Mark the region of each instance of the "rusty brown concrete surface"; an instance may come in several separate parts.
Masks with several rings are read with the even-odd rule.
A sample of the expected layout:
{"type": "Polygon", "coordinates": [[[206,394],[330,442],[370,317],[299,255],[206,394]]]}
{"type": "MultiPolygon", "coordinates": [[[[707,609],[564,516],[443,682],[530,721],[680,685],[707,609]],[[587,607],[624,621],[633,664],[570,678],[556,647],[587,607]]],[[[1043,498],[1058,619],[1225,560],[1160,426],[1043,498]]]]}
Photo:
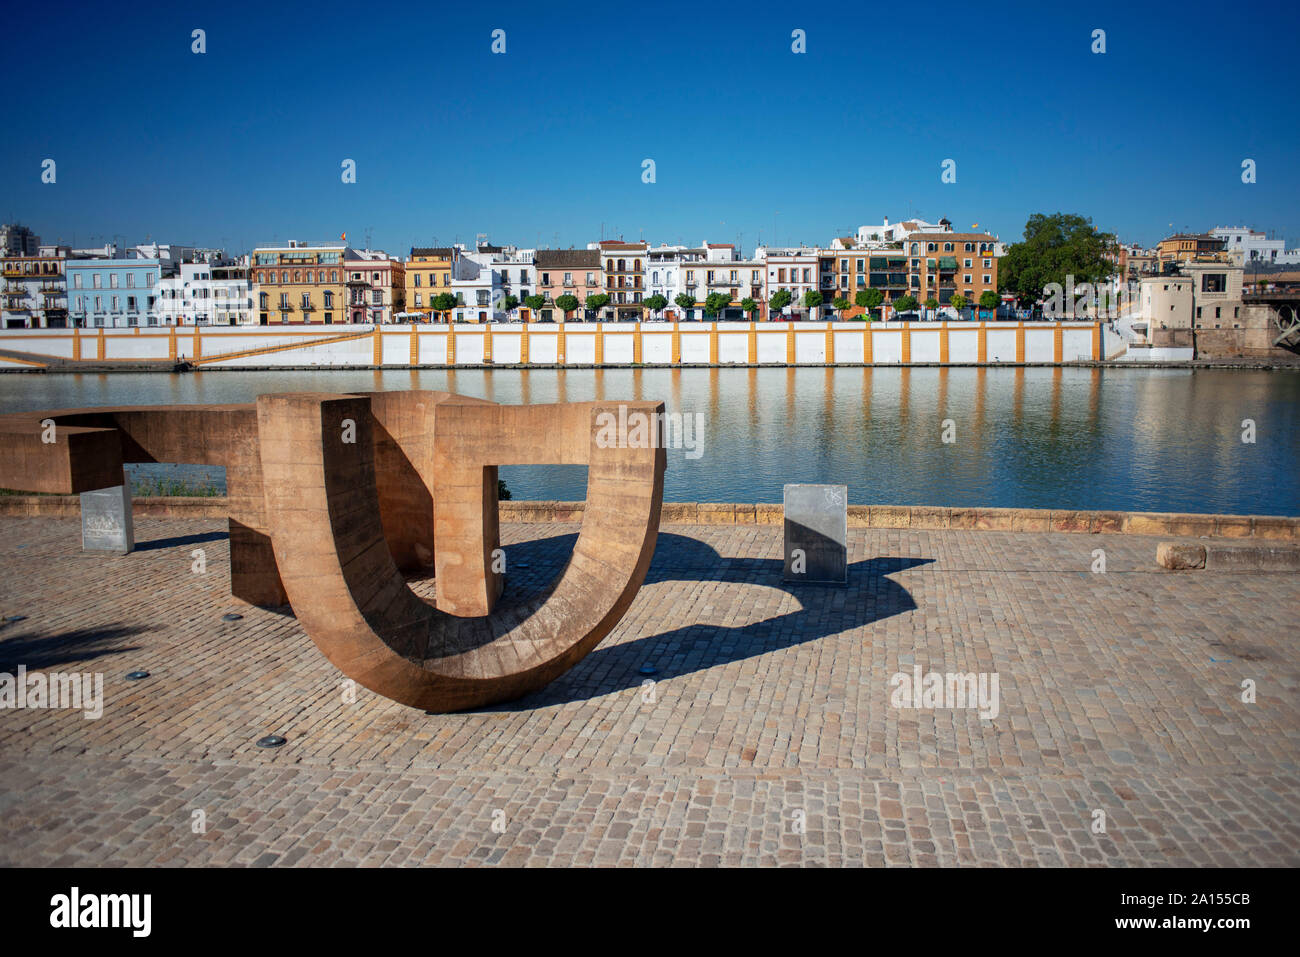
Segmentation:
{"type": "Polygon", "coordinates": [[[666,457],[660,441],[607,441],[601,418],[662,414],[663,403],[571,403],[549,406],[507,406],[440,392],[408,391],[364,394],[271,394],[249,405],[67,410],[0,416],[0,441],[16,453],[0,464],[0,487],[67,493],[122,483],[122,462],[179,462],[220,465],[227,469],[232,595],[261,606],[289,603],[314,642],[345,674],[378,693],[429,712],[455,710],[509,700],[541,687],[576,663],[613,628],[639,589],[651,559],[659,525],[666,457]],[[589,491],[573,556],[547,594],[524,605],[497,609],[506,570],[500,566],[497,467],[501,464],[587,464],[589,491]],[[418,597],[404,583],[400,570],[434,567],[438,586],[434,605],[418,597]]]}

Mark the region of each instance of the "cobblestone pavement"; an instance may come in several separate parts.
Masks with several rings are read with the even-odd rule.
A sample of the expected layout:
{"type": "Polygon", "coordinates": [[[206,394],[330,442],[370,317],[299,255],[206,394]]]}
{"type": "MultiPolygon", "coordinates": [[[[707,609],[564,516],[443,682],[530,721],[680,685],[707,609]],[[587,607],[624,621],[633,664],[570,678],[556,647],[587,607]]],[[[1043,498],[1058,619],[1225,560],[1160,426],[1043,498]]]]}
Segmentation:
{"type": "MultiPolygon", "coordinates": [[[[0,615],[27,617],[0,625],[0,668],[103,672],[105,707],[98,721],[69,710],[0,710],[0,863],[44,865],[280,864],[793,864],[1290,865],[1300,864],[1300,657],[1295,638],[1300,585],[1291,575],[1161,571],[1154,566],[1155,539],[1124,536],[852,529],[849,588],[782,587],[780,526],[674,527],[662,532],[649,580],[612,636],[545,691],[498,709],[428,716],[347,684],[286,613],[255,609],[229,598],[223,522],[139,519],[137,552],[121,558],[81,554],[77,521],[0,518],[0,615]],[[891,675],[923,671],[997,673],[1001,710],[990,721],[971,710],[892,707],[891,675]],[[280,750],[258,750],[255,740],[272,732],[289,738],[280,750]],[[1091,573],[1095,548],[1105,548],[1107,572],[1091,573]],[[1242,703],[1242,680],[1256,682],[1256,703],[1242,703]],[[659,669],[649,686],[638,670],[649,661],[659,669]],[[207,573],[193,571],[195,549],[204,551],[207,573]],[[135,668],[152,673],[144,682],[123,680],[135,668]]],[[[537,590],[559,570],[577,526],[505,525],[509,595],[537,590]]]]}

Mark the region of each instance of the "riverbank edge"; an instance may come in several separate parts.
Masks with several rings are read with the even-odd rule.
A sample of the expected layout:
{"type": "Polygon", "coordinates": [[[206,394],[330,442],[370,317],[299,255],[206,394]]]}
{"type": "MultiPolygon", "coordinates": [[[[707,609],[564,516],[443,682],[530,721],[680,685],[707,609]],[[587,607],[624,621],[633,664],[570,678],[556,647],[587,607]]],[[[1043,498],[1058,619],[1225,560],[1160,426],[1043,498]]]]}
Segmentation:
{"type": "Polygon", "coordinates": [[[0,367],[0,374],[76,375],[83,374],[137,374],[142,373],[175,374],[208,372],[320,372],[535,370],[540,371],[614,369],[802,369],[871,368],[889,369],[908,368],[1083,368],[1128,369],[1231,369],[1262,371],[1300,371],[1300,357],[1295,361],[1241,358],[1168,361],[1111,360],[1107,361],[1042,362],[924,363],[754,363],[554,364],[515,364],[495,363],[354,365],[344,366],[309,365],[249,366],[213,366],[178,368],[169,363],[164,367],[121,367],[90,362],[74,367],[0,367]]]}
{"type": "MultiPolygon", "coordinates": [[[[861,505],[848,506],[849,528],[898,528],[1153,535],[1300,541],[1300,516],[1236,515],[1040,509],[861,505]]],[[[663,503],[660,525],[780,525],[783,521],[783,506],[775,503],[663,503]]],[[[143,517],[174,518],[226,518],[228,511],[225,497],[140,497],[133,500],[133,515],[143,517]]],[[[512,523],[576,523],[583,520],[584,502],[538,501],[504,501],[500,503],[500,521],[512,523]]],[[[80,516],[80,501],[77,495],[0,495],[0,516],[74,518],[80,516]]]]}

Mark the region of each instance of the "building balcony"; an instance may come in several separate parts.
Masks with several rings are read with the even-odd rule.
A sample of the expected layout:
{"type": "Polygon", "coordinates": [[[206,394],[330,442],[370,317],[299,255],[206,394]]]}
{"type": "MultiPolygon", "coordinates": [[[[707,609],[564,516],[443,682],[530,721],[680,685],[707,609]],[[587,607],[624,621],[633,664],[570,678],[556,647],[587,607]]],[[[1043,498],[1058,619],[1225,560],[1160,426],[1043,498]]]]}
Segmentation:
{"type": "Polygon", "coordinates": [[[315,311],[316,307],[309,302],[300,304],[300,309],[305,312],[315,311]]]}

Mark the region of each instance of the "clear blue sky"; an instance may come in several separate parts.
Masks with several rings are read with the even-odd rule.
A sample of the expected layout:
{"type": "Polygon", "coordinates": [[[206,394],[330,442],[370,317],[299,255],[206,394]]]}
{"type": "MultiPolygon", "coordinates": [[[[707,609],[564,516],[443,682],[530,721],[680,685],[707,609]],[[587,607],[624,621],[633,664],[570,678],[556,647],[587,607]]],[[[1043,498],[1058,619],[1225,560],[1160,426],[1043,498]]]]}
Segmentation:
{"type": "Polygon", "coordinates": [[[245,249],[270,240],[347,238],[400,254],[413,244],[472,242],[476,233],[521,245],[581,245],[604,236],[676,241],[827,242],[842,229],[915,214],[1018,239],[1030,212],[1077,211],[1123,239],[1151,244],[1173,230],[1242,224],[1273,230],[1300,246],[1299,3],[1143,3],[990,3],[760,3],[222,4],[187,12],[179,5],[24,3],[6,13],[11,59],[0,183],[0,218],[25,222],[50,241],[155,240],[245,249]],[[57,184],[40,183],[41,160],[57,160],[57,184]],[[1257,160],[1258,183],[1241,184],[1242,159],[1257,160]],[[193,28],[207,30],[207,54],[190,53],[193,28]],[[1092,29],[1107,30],[1105,55],[1090,53],[1092,29]],[[807,54],[791,53],[791,30],[807,31],[807,54]],[[940,164],[957,160],[957,184],[940,183],[940,164]],[[344,158],[357,161],[357,184],[339,181],[344,158]],[[491,54],[491,32],[505,29],[507,53],[491,54]],[[657,183],[640,181],[645,158],[656,161],[657,183]]]}

